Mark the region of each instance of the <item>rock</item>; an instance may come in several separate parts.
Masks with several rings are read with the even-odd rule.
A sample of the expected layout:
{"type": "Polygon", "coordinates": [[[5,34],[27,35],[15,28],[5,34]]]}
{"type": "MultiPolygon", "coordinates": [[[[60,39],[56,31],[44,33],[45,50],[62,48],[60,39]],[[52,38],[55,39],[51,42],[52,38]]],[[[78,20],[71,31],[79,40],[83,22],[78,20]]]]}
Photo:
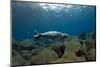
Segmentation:
{"type": "Polygon", "coordinates": [[[26,39],[22,41],[21,41],[20,45],[21,44],[22,51],[23,50],[30,50],[34,48],[34,41],[31,39],[26,39]]]}
{"type": "Polygon", "coordinates": [[[17,49],[15,50],[19,51],[21,47],[20,48],[20,44],[17,40],[13,39],[12,40],[12,49],[17,49]]]}
{"type": "Polygon", "coordinates": [[[65,42],[62,42],[58,41],[60,42],[56,41],[55,42],[48,44],[46,44],[47,46],[52,47],[59,47],[65,44],[63,43],[65,42]]]}
{"type": "Polygon", "coordinates": [[[65,47],[64,42],[59,42],[57,41],[53,43],[48,45],[47,43],[46,49],[47,48],[49,48],[53,50],[58,54],[59,58],[64,54],[65,47]]]}
{"type": "Polygon", "coordinates": [[[67,53],[63,55],[63,57],[55,61],[54,61],[50,63],[59,63],[72,62],[85,61],[86,61],[84,57],[78,57],[72,52],[67,52],[67,53]]]}
{"type": "Polygon", "coordinates": [[[79,35],[79,39],[86,40],[95,40],[96,38],[96,33],[92,32],[90,33],[82,33],[79,35]]]}
{"type": "Polygon", "coordinates": [[[87,35],[86,39],[89,40],[95,40],[96,38],[96,33],[94,32],[90,32],[92,33],[87,33],[86,37],[87,35]]]}
{"type": "Polygon", "coordinates": [[[13,39],[12,38],[12,43],[16,44],[17,46],[19,43],[17,40],[13,39]]]}
{"type": "Polygon", "coordinates": [[[58,54],[59,58],[63,56],[65,48],[65,46],[63,45],[58,47],[54,46],[51,48],[58,54]]]}
{"type": "Polygon", "coordinates": [[[88,49],[95,48],[96,46],[95,40],[94,42],[93,40],[91,41],[87,40],[89,41],[85,41],[85,48],[88,49]]]}
{"type": "Polygon", "coordinates": [[[31,64],[46,64],[50,62],[58,59],[58,56],[56,52],[51,49],[49,49],[45,48],[43,51],[36,55],[35,56],[33,55],[30,60],[31,62],[31,64]]]}
{"type": "Polygon", "coordinates": [[[39,53],[45,49],[42,47],[38,47],[33,49],[29,52],[33,55],[35,55],[39,53]]]}
{"type": "Polygon", "coordinates": [[[75,53],[79,50],[81,46],[80,42],[77,42],[73,40],[71,41],[70,42],[66,44],[65,42],[65,45],[66,47],[64,52],[66,53],[67,52],[71,52],[75,53]]]}
{"type": "Polygon", "coordinates": [[[79,50],[81,46],[80,42],[77,42],[73,40],[69,41],[71,42],[65,42],[65,48],[64,55],[59,59],[55,61],[51,62],[52,63],[58,63],[71,62],[84,61],[86,61],[84,56],[80,57],[78,57],[75,53],[79,50]]]}
{"type": "Polygon", "coordinates": [[[77,52],[76,53],[77,56],[84,56],[86,60],[87,61],[96,60],[96,52],[95,54],[96,45],[95,40],[86,40],[84,41],[83,41],[82,45],[79,51],[77,52]]]}
{"type": "Polygon", "coordinates": [[[20,54],[24,59],[29,60],[32,55],[31,55],[30,51],[26,50],[22,50],[21,49],[20,54]]]}
{"type": "Polygon", "coordinates": [[[44,48],[44,47],[35,46],[33,45],[34,48],[30,50],[26,49],[23,50],[19,50],[21,51],[19,52],[21,56],[27,60],[29,60],[33,54],[34,55],[35,55],[41,52],[44,48]]]}
{"type": "Polygon", "coordinates": [[[29,65],[31,63],[27,60],[26,60],[21,56],[19,55],[21,54],[17,54],[14,56],[12,56],[12,64],[13,66],[20,65],[29,65]]]}
{"type": "Polygon", "coordinates": [[[96,59],[96,50],[95,49],[91,49],[90,51],[86,53],[87,59],[87,61],[95,61],[96,59]]]}
{"type": "Polygon", "coordinates": [[[75,55],[79,57],[83,57],[84,56],[85,58],[84,53],[80,48],[75,54],[75,55]]]}
{"type": "Polygon", "coordinates": [[[18,55],[20,53],[14,49],[12,49],[12,56],[18,55]]]}
{"type": "Polygon", "coordinates": [[[86,38],[86,33],[82,33],[79,35],[79,39],[85,40],[86,38]]]}

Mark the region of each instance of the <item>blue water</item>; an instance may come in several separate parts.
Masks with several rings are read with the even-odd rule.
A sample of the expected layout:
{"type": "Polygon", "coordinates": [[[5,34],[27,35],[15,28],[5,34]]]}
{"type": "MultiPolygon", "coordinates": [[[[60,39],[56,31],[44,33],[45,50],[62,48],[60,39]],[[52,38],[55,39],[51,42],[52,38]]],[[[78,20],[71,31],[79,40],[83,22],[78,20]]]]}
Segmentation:
{"type": "Polygon", "coordinates": [[[33,38],[34,32],[35,30],[39,32],[56,31],[58,31],[70,34],[71,35],[78,35],[83,32],[95,32],[96,20],[96,8],[95,6],[81,5],[65,5],[57,4],[58,6],[57,8],[56,5],[51,6],[47,4],[42,3],[43,4],[41,5],[38,4],[42,4],[40,3],[24,2],[12,2],[12,37],[17,40],[29,39],[33,38]],[[64,6],[63,8],[60,8],[59,5],[64,6]]]}

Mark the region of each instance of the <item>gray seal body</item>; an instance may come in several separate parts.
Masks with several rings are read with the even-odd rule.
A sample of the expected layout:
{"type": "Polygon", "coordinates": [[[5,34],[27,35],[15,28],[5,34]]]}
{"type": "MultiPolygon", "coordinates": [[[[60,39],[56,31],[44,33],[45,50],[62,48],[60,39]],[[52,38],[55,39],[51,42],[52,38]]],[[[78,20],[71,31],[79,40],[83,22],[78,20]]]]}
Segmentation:
{"type": "Polygon", "coordinates": [[[35,35],[33,36],[35,40],[36,41],[40,39],[38,38],[50,39],[54,40],[58,39],[62,39],[62,40],[67,38],[68,36],[68,34],[59,32],[57,31],[48,31],[50,32],[40,33],[35,32],[35,35]]]}

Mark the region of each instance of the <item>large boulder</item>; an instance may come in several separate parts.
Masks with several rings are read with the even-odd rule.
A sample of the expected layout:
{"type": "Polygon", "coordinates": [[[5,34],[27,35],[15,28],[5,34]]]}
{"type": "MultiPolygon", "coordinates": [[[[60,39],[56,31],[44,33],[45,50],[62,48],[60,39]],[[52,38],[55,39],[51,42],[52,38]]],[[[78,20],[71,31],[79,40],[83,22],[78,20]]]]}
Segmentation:
{"type": "Polygon", "coordinates": [[[49,63],[53,61],[58,59],[58,56],[56,52],[51,49],[47,48],[46,47],[43,51],[36,55],[35,56],[33,55],[30,60],[31,64],[44,64],[49,63]]]}
{"type": "Polygon", "coordinates": [[[80,48],[81,46],[80,42],[77,42],[73,40],[69,41],[71,42],[65,42],[65,48],[64,55],[59,59],[52,62],[50,63],[59,63],[72,62],[82,61],[86,61],[84,56],[82,56],[80,57],[75,54],[80,48]]]}

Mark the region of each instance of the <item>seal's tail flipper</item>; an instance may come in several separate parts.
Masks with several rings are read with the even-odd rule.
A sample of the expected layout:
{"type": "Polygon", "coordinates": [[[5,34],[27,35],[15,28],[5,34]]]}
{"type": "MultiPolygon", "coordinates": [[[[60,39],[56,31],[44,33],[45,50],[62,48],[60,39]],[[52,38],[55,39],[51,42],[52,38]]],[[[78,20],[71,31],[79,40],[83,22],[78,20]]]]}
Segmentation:
{"type": "Polygon", "coordinates": [[[40,37],[42,35],[35,30],[34,32],[35,36],[34,34],[34,40],[37,41],[40,37]]]}
{"type": "Polygon", "coordinates": [[[34,33],[36,35],[40,34],[35,30],[34,33]]]}
{"type": "Polygon", "coordinates": [[[35,37],[34,35],[34,40],[37,41],[40,37],[40,35],[36,35],[35,37]]]}

